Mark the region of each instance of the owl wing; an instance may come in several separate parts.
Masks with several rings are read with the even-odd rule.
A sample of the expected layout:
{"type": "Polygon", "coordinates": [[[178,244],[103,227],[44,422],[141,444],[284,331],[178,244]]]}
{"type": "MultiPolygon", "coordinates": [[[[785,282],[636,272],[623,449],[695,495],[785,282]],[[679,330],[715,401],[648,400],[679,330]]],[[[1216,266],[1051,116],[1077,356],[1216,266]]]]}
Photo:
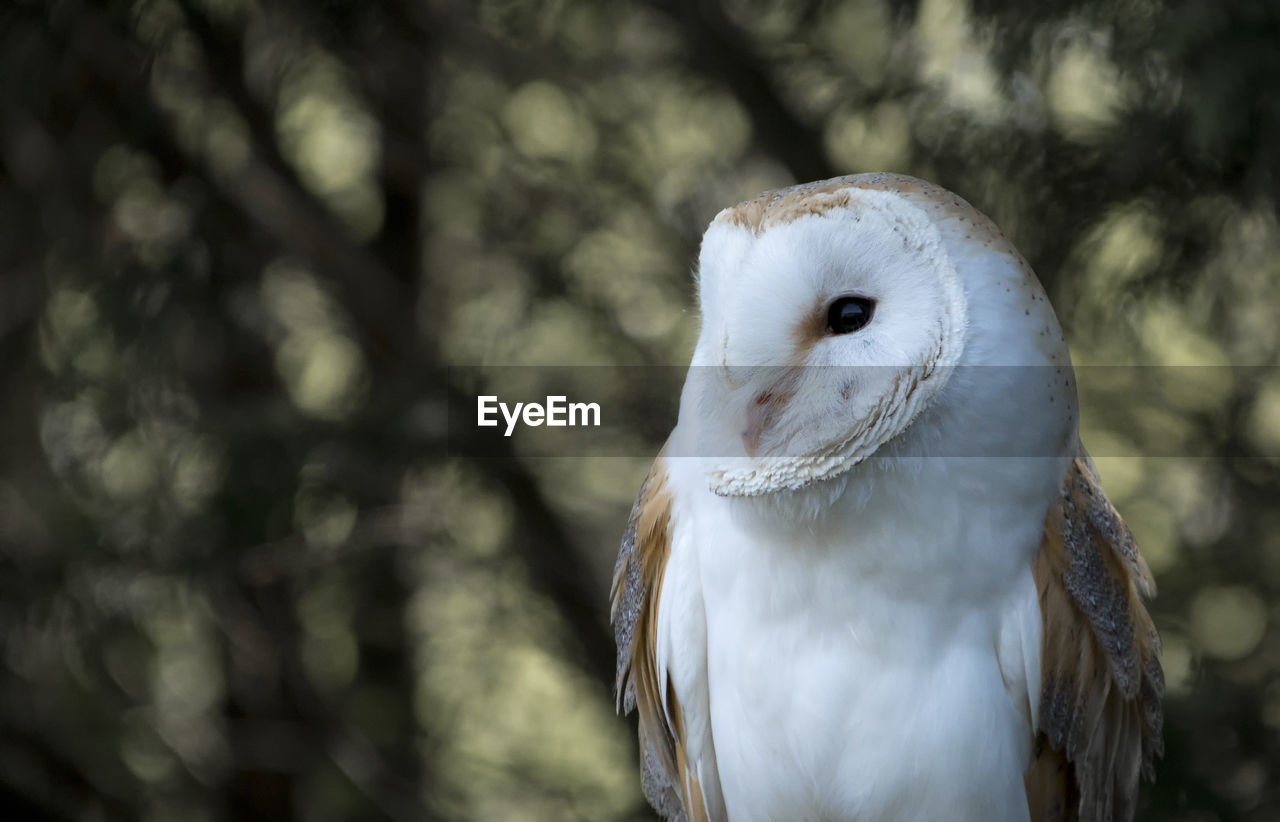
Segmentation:
{"type": "Polygon", "coordinates": [[[1104,495],[1092,462],[1082,449],[1066,474],[1058,502],[1050,509],[1034,571],[1042,618],[1041,682],[1033,766],[1025,778],[1032,819],[1038,822],[1084,822],[1133,819],[1140,776],[1154,779],[1153,759],[1161,754],[1163,675],[1157,656],[1161,642],[1142,599],[1154,595],[1155,584],[1127,526],[1104,495]]]}
{"type": "Polygon", "coordinates": [[[699,594],[691,601],[693,586],[676,571],[666,580],[672,554],[672,499],[668,490],[664,456],[658,456],[633,505],[614,570],[611,611],[617,648],[616,689],[619,710],[638,711],[642,787],[647,800],[663,817],[673,822],[718,822],[723,816],[710,731],[705,669],[705,622],[699,594]],[[663,662],[684,664],[685,705],[677,697],[676,678],[663,662]],[[663,638],[663,632],[678,633],[679,652],[669,651],[673,641],[663,638]],[[660,622],[660,598],[667,613],[660,622]]]}

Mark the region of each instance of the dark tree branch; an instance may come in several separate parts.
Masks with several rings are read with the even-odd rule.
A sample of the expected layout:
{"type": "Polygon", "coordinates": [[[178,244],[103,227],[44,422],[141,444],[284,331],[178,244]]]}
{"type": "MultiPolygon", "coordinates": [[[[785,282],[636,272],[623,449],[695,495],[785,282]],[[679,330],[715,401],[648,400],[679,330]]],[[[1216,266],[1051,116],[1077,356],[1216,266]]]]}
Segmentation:
{"type": "Polygon", "coordinates": [[[730,89],[746,108],[758,141],[763,149],[783,162],[798,182],[829,178],[838,174],[826,155],[820,130],[798,118],[778,93],[763,60],[756,54],[748,37],[727,16],[719,4],[708,0],[650,0],[650,4],[668,14],[684,30],[693,66],[705,75],[714,78],[730,89]]]}

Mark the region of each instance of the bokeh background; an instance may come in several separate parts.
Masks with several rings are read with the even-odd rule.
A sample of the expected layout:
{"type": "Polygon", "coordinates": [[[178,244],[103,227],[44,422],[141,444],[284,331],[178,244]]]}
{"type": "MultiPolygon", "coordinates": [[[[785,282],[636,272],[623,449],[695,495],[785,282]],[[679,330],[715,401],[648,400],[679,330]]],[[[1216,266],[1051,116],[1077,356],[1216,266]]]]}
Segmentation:
{"type": "MultiPolygon", "coordinates": [[[[993,216],[1036,267],[1061,315],[1077,364],[1162,366],[1139,388],[1126,367],[1082,371],[1083,434],[1157,576],[1167,684],[1167,752],[1141,812],[1144,820],[1280,819],[1280,377],[1274,368],[1280,343],[1280,9],[1275,1],[1139,0],[1052,3],[854,0],[279,0],[8,0],[0,8],[0,814],[10,820],[652,820],[639,792],[633,728],[613,714],[607,580],[630,501],[674,414],[676,371],[656,368],[652,392],[671,401],[635,413],[633,457],[533,458],[519,450],[460,460],[446,420],[472,396],[448,365],[681,365],[696,334],[690,274],[700,232],[715,211],[766,188],[856,171],[897,170],[941,182],[993,216]]],[[[592,371],[599,402],[636,390],[592,371]]]]}

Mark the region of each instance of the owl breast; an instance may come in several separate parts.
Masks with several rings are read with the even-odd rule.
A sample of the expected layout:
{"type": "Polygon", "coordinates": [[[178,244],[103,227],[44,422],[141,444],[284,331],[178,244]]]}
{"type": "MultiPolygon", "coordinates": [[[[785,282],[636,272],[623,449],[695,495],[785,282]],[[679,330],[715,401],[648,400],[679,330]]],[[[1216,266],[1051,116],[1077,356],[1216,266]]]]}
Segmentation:
{"type": "Polygon", "coordinates": [[[950,462],[945,477],[926,470],[881,479],[884,488],[854,510],[842,511],[838,502],[820,524],[801,527],[761,519],[732,499],[700,500],[697,519],[681,518],[693,538],[678,542],[697,551],[706,621],[708,709],[728,819],[846,822],[857,820],[1023,820],[1029,818],[1023,783],[1032,738],[1026,679],[1038,676],[1038,657],[1029,673],[1023,646],[1038,648],[1038,604],[1029,566],[1047,504],[1028,507],[1021,498],[975,501],[956,493],[958,462],[950,462]]]}

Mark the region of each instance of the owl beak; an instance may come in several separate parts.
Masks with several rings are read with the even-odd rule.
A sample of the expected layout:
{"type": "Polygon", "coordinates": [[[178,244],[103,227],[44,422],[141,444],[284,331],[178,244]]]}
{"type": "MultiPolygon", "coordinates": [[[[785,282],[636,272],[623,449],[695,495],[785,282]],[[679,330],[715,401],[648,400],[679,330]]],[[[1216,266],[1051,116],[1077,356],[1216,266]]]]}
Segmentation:
{"type": "Polygon", "coordinates": [[[754,396],[746,411],[741,438],[747,455],[753,457],[757,456],[761,442],[795,394],[795,389],[790,385],[791,379],[785,378],[754,396]]]}

